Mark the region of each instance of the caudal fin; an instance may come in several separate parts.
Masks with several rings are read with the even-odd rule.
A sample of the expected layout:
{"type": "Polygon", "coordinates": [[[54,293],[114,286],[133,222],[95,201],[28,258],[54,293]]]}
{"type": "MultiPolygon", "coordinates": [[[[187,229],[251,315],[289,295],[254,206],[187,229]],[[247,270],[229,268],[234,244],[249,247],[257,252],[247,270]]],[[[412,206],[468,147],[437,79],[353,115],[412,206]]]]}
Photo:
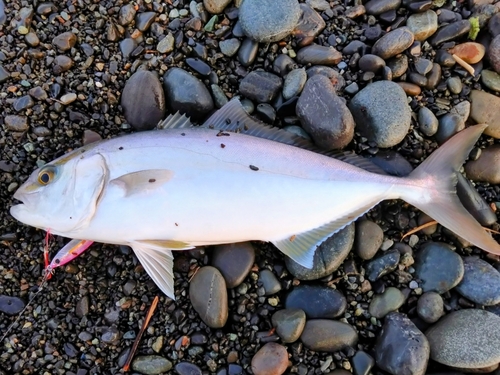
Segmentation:
{"type": "Polygon", "coordinates": [[[488,252],[500,255],[500,246],[491,236],[464,207],[456,194],[457,172],[487,125],[474,125],[460,132],[445,143],[417,168],[408,178],[415,181],[417,185],[423,188],[431,199],[403,198],[437,221],[442,225],[476,246],[488,252]]]}

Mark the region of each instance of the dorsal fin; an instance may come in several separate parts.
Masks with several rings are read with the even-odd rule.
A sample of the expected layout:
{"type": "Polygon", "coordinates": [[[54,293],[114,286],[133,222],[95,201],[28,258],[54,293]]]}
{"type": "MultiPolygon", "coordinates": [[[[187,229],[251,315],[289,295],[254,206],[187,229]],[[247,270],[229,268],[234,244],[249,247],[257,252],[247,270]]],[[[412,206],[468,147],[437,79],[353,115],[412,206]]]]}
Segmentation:
{"type": "Polygon", "coordinates": [[[168,115],[166,119],[158,123],[157,128],[157,129],[161,130],[168,129],[172,129],[189,128],[193,126],[189,118],[179,112],[174,113],[176,114],[172,114],[168,115]]]}

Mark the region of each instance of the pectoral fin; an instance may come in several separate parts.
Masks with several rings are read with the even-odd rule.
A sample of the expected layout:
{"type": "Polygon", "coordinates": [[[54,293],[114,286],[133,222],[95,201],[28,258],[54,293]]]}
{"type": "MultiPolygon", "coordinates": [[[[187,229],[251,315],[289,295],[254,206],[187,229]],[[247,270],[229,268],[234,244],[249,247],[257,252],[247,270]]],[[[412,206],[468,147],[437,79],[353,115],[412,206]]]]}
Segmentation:
{"type": "Polygon", "coordinates": [[[126,174],[110,181],[110,185],[118,187],[123,190],[125,196],[127,197],[131,195],[142,193],[149,192],[158,188],[170,180],[173,176],[173,172],[166,169],[151,169],[147,170],[139,171],[126,174]]]}

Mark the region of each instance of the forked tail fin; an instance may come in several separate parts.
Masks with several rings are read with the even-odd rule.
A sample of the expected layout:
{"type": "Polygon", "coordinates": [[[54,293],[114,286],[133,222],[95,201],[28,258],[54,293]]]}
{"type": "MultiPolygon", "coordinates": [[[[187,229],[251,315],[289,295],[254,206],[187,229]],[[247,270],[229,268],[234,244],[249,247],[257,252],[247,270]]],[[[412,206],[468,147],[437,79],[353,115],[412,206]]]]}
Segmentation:
{"type": "Polygon", "coordinates": [[[418,194],[414,195],[410,193],[402,198],[430,216],[442,225],[476,246],[488,252],[500,255],[500,246],[492,237],[463,206],[456,193],[456,187],[457,179],[456,174],[487,125],[474,125],[460,132],[449,140],[433,153],[415,170],[410,174],[409,179],[415,181],[411,185],[415,184],[425,190],[425,195],[432,199],[419,199],[418,194]]]}

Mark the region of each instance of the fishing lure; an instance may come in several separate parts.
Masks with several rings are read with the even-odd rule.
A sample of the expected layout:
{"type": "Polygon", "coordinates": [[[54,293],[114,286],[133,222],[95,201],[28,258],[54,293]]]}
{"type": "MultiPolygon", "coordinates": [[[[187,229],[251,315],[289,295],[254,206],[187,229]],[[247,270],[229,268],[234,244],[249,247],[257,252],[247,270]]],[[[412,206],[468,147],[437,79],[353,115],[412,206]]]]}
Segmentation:
{"type": "Polygon", "coordinates": [[[68,263],[80,255],[92,245],[94,241],[86,240],[81,240],[73,239],[60,250],[55,256],[50,263],[48,257],[47,252],[44,252],[45,267],[44,271],[48,281],[50,279],[52,274],[56,268],[60,267],[68,263]]]}

